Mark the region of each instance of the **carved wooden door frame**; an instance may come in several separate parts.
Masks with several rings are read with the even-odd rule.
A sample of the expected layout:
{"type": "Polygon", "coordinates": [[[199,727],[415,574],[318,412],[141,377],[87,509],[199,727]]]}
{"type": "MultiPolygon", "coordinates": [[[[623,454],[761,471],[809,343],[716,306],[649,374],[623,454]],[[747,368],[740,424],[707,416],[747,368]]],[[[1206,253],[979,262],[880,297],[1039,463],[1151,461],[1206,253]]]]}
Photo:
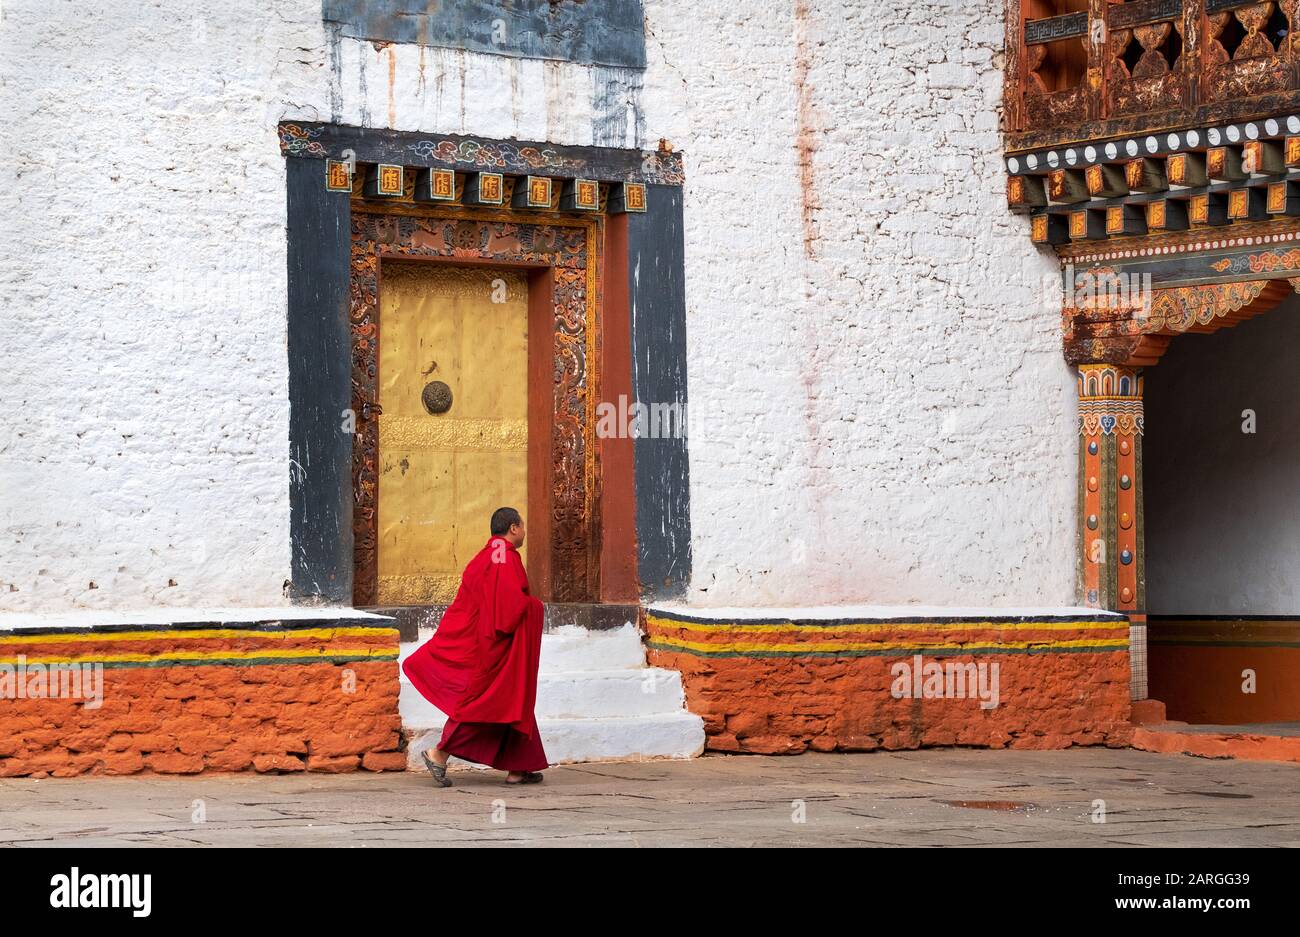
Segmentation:
{"type": "Polygon", "coordinates": [[[354,605],[377,604],[378,426],[374,411],[378,388],[379,299],[383,264],[400,261],[486,266],[522,271],[529,276],[529,480],[530,576],[535,594],[549,602],[591,602],[600,594],[600,533],[594,409],[598,396],[602,221],[504,211],[483,211],[355,201],[352,209],[350,295],[353,410],[358,416],[353,448],[354,605]],[[552,335],[550,343],[539,342],[537,336],[552,335]],[[551,407],[537,406],[549,398],[551,407]]]}

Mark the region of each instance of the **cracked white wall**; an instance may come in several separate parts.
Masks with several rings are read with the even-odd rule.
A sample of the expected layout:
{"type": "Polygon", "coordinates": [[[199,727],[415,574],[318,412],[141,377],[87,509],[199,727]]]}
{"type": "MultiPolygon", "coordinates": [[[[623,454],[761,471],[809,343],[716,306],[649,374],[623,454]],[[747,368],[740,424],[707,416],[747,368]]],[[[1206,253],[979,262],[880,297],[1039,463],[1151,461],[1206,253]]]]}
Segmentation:
{"type": "Polygon", "coordinates": [[[274,126],[291,118],[572,144],[653,147],[662,136],[686,152],[688,349],[692,417],[714,428],[691,438],[694,592],[700,601],[1063,602],[1073,597],[1073,403],[1054,316],[1039,297],[1047,265],[1003,206],[996,123],[1002,24],[999,4],[761,4],[648,0],[645,73],[332,38],[321,21],[319,0],[155,4],[7,1],[0,10],[0,107],[5,159],[0,170],[0,301],[10,337],[0,355],[0,381],[11,416],[0,429],[0,610],[281,604],[289,570],[284,174],[274,126]]]}
{"type": "Polygon", "coordinates": [[[689,392],[694,433],[690,445],[694,573],[690,600],[706,604],[932,603],[965,605],[1074,604],[1076,436],[1073,378],[1062,360],[1058,297],[1049,296],[1056,267],[1028,242],[1027,222],[1006,210],[998,128],[1003,34],[1001,2],[796,2],[758,5],[675,2],[651,4],[652,48],[670,65],[662,82],[647,82],[647,121],[685,149],[689,392]],[[650,87],[684,89],[684,94],[650,94],[650,87]]]}

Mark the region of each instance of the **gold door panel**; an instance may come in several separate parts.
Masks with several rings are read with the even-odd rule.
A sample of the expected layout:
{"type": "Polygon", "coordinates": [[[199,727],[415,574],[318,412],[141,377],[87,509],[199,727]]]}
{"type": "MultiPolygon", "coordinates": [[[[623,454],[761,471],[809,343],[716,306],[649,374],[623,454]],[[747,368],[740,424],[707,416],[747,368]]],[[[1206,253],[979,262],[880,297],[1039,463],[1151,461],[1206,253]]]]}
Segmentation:
{"type": "Polygon", "coordinates": [[[522,274],[486,268],[384,263],[380,290],[378,458],[378,604],[444,604],[454,597],[464,565],[488,540],[490,515],[498,506],[513,506],[523,512],[527,505],[527,280],[522,274]],[[437,380],[449,386],[453,400],[445,413],[430,413],[423,400],[425,386],[437,380]]]}

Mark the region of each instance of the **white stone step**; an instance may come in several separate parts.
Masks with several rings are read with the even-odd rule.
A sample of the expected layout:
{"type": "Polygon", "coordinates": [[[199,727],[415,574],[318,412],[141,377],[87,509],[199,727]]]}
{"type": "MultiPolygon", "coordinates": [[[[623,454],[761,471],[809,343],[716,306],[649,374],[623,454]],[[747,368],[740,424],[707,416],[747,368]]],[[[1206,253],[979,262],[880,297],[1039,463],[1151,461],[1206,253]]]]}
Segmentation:
{"type": "Polygon", "coordinates": [[[602,631],[592,631],[577,627],[567,627],[543,635],[541,653],[540,672],[568,673],[580,671],[606,671],[616,669],[645,667],[646,659],[640,633],[631,623],[618,628],[602,631]]]}
{"type": "MultiPolygon", "coordinates": [[[[568,673],[582,671],[605,671],[617,669],[645,667],[646,660],[640,634],[631,623],[616,629],[593,631],[575,626],[565,627],[543,634],[539,667],[539,673],[568,673]]],[[[401,644],[399,658],[404,660],[406,656],[431,637],[434,631],[421,629],[418,641],[401,644]]]]}
{"type": "MultiPolygon", "coordinates": [[[[700,755],[704,746],[703,719],[683,710],[676,713],[634,717],[586,719],[555,719],[539,720],[539,729],[549,762],[553,764],[642,761],[661,759],[688,759],[700,755]]],[[[441,734],[441,725],[404,730],[408,738],[408,766],[411,770],[426,771],[419,753],[437,744],[441,734]]],[[[454,757],[451,764],[468,764],[454,757]]]]}
{"type": "Polygon", "coordinates": [[[539,719],[628,717],[670,714],[685,710],[685,698],[680,673],[662,668],[643,667],[638,669],[629,669],[539,674],[536,712],[539,719]]]}
{"type": "MultiPolygon", "coordinates": [[[[648,668],[539,674],[535,712],[538,719],[627,717],[673,713],[684,710],[685,700],[680,674],[676,671],[648,668]]],[[[442,722],[444,717],[402,674],[399,706],[404,727],[420,727],[442,722]]]]}
{"type": "MultiPolygon", "coordinates": [[[[640,634],[631,623],[617,629],[594,631],[578,627],[561,628],[543,635],[535,711],[548,757],[553,764],[610,761],[637,761],[661,758],[689,758],[701,754],[704,744],[703,720],[685,710],[685,697],[679,672],[647,666],[640,634]]],[[[419,753],[437,743],[446,719],[402,674],[399,704],[404,733],[408,739],[408,763],[412,769],[425,770],[419,753]]],[[[422,631],[417,642],[403,644],[398,655],[403,660],[433,633],[422,631]]]]}

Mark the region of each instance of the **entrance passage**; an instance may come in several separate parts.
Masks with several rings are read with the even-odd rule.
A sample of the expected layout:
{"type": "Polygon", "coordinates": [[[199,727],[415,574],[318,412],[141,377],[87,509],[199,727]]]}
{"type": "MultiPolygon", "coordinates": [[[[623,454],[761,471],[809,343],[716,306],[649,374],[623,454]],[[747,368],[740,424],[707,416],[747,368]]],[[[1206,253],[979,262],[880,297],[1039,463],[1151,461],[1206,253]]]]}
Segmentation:
{"type": "Polygon", "coordinates": [[[1270,311],[1226,330],[1175,338],[1159,364],[1146,371],[1144,459],[1150,697],[1165,702],[1169,719],[1201,725],[1253,725],[1259,735],[1291,734],[1300,718],[1300,455],[1300,395],[1296,392],[1294,350],[1300,343],[1300,297],[1292,296],[1270,311]]]}
{"type": "Polygon", "coordinates": [[[507,504],[525,513],[528,505],[528,284],[524,275],[495,268],[384,262],[380,280],[378,378],[380,413],[378,420],[378,605],[446,604],[454,597],[463,567],[488,539],[491,512],[507,504]]]}

